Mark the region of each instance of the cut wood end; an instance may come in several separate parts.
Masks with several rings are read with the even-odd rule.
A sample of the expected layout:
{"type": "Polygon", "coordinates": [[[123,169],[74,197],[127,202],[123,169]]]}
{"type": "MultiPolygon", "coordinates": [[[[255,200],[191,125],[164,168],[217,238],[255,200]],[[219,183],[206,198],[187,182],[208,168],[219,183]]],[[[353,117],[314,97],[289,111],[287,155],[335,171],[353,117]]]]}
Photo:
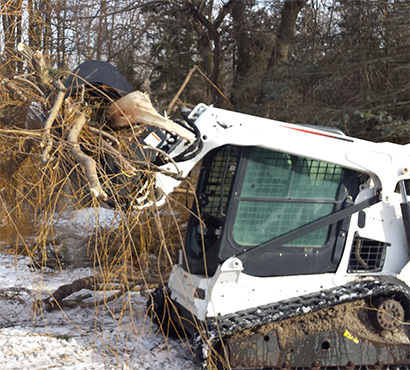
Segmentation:
{"type": "Polygon", "coordinates": [[[196,138],[195,134],[194,134],[182,126],[159,114],[152,104],[148,95],[139,91],[134,91],[114,102],[107,109],[107,117],[109,121],[109,125],[114,128],[120,128],[125,127],[139,123],[150,125],[160,128],[177,135],[192,143],[196,138]]]}
{"type": "Polygon", "coordinates": [[[33,59],[37,60],[35,61],[40,61],[43,57],[43,56],[42,52],[38,50],[39,51],[35,51],[33,54],[33,59]]]}
{"type": "Polygon", "coordinates": [[[54,159],[55,158],[49,155],[51,154],[49,154],[47,149],[45,149],[41,155],[41,159],[42,163],[46,165],[47,164],[53,161],[54,159]]]}
{"type": "Polygon", "coordinates": [[[93,198],[95,198],[99,197],[100,192],[96,189],[92,188],[91,187],[90,192],[93,198]]]}
{"type": "Polygon", "coordinates": [[[94,198],[98,198],[104,201],[107,200],[108,196],[104,191],[95,189],[96,188],[91,188],[90,191],[92,197],[94,198]]]}

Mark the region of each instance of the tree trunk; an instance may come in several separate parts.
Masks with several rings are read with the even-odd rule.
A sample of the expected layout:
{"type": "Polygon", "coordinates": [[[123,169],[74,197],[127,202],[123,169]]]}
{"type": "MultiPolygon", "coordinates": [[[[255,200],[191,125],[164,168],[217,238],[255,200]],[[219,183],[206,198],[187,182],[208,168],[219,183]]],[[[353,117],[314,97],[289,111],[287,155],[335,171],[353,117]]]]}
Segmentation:
{"type": "Polygon", "coordinates": [[[281,21],[279,27],[276,37],[276,42],[273,49],[268,65],[268,69],[274,66],[278,66],[279,65],[287,62],[289,53],[290,47],[293,41],[295,27],[298,15],[304,6],[307,2],[307,0],[285,0],[284,4],[283,4],[281,21]]]}
{"type": "MultiPolygon", "coordinates": [[[[15,45],[17,45],[24,40],[21,39],[23,35],[22,24],[23,3],[22,0],[16,0],[15,7],[16,5],[15,14],[16,34],[15,45]]],[[[23,61],[21,60],[17,60],[16,65],[18,73],[21,74],[23,71],[23,61]]]]}
{"type": "Polygon", "coordinates": [[[231,100],[235,106],[236,100],[235,95],[236,87],[238,87],[242,79],[246,77],[251,69],[252,62],[251,61],[251,56],[250,41],[248,35],[248,28],[246,22],[247,18],[245,1],[238,1],[234,3],[231,11],[231,15],[233,20],[233,33],[236,44],[236,52],[234,56],[233,86],[232,90],[233,92],[231,100]]]}
{"type": "Polygon", "coordinates": [[[107,5],[105,0],[100,0],[100,12],[98,20],[97,40],[96,49],[96,58],[97,60],[101,60],[103,45],[105,37],[105,30],[106,24],[105,19],[107,18],[106,14],[107,10],[107,5]]]}
{"type": "Polygon", "coordinates": [[[2,14],[3,31],[4,35],[5,55],[5,60],[7,60],[8,72],[12,74],[16,71],[16,66],[15,62],[12,57],[15,47],[16,35],[15,12],[15,3],[11,1],[4,1],[1,8],[2,14]]]}
{"type": "Polygon", "coordinates": [[[186,3],[193,11],[194,19],[202,26],[197,30],[199,38],[199,44],[198,48],[200,52],[202,51],[201,57],[204,57],[206,72],[210,80],[217,88],[221,90],[220,84],[221,64],[221,35],[218,30],[226,16],[230,11],[236,0],[230,0],[223,5],[214,21],[211,21],[210,15],[206,16],[206,8],[204,11],[204,1],[201,2],[198,7],[193,8],[191,3],[186,3]],[[212,55],[212,65],[210,61],[212,55]],[[211,46],[213,41],[213,49],[211,46]]]}
{"type": "Polygon", "coordinates": [[[56,47],[57,57],[57,68],[61,70],[67,69],[66,62],[66,56],[65,35],[65,31],[66,27],[65,24],[66,2],[65,0],[57,0],[55,7],[56,7],[57,33],[56,47]]]}

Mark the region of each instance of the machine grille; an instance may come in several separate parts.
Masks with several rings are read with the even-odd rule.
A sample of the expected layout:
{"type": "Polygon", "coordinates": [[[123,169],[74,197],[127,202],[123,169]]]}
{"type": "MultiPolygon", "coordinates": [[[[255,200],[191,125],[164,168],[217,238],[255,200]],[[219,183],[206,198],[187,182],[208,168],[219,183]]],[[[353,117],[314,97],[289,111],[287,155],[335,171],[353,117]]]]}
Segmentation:
{"type": "Polygon", "coordinates": [[[370,239],[359,237],[361,236],[356,235],[354,239],[350,255],[350,258],[348,268],[348,273],[369,272],[378,272],[382,270],[384,264],[386,253],[386,249],[390,244],[370,239]]]}
{"type": "Polygon", "coordinates": [[[207,183],[205,191],[200,195],[200,199],[202,202],[202,207],[201,211],[202,215],[210,215],[221,219],[221,213],[226,212],[226,206],[233,177],[236,168],[237,154],[238,148],[231,146],[226,146],[219,150],[213,159],[212,166],[207,183]]]}

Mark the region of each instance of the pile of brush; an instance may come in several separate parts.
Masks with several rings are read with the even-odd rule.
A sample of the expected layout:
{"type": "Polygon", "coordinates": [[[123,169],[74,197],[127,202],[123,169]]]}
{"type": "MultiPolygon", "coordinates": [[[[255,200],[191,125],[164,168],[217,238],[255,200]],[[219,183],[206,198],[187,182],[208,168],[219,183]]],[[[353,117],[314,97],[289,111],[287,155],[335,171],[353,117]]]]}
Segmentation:
{"type": "MultiPolygon", "coordinates": [[[[32,255],[38,267],[51,265],[50,249],[54,253],[57,263],[53,260],[53,266],[61,266],[57,260],[68,257],[59,255],[64,251],[69,254],[74,250],[81,250],[83,257],[108,274],[111,268],[120,271],[119,266],[135,266],[139,269],[149,270],[164,271],[169,269],[184,239],[184,230],[189,214],[188,209],[193,200],[192,191],[180,190],[177,195],[167,198],[163,209],[142,209],[135,206],[156,196],[155,178],[156,168],[148,159],[141,158],[140,137],[148,125],[158,127],[191,142],[195,139],[192,133],[159,114],[153,107],[148,94],[133,92],[121,98],[108,86],[97,86],[84,81],[75,90],[66,84],[68,79],[75,80],[76,75],[67,71],[55,72],[40,51],[34,51],[24,44],[19,44],[18,49],[24,60],[24,72],[14,76],[2,77],[0,88],[0,222],[0,249],[32,255]],[[56,215],[86,208],[108,207],[118,211],[118,220],[113,227],[96,224],[91,233],[77,242],[70,241],[70,252],[58,239],[53,224],[56,215]]],[[[181,188],[189,189],[185,181],[181,188]]]]}

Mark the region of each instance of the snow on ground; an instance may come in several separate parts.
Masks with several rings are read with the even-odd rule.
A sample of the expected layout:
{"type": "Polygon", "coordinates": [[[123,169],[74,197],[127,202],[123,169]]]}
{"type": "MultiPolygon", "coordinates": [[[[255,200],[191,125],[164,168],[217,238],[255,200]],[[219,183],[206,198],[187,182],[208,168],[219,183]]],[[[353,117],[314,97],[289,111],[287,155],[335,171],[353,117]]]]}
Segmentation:
{"type": "MultiPolygon", "coordinates": [[[[124,311],[120,302],[113,302],[103,306],[87,308],[74,307],[50,312],[33,312],[35,299],[44,299],[61,285],[70,283],[76,279],[92,275],[92,269],[79,268],[56,271],[51,269],[40,274],[37,270],[30,268],[30,261],[27,257],[4,254],[0,254],[0,369],[10,370],[31,369],[94,370],[135,369],[150,370],[159,369],[198,370],[199,366],[194,361],[188,345],[180,340],[165,339],[161,333],[156,333],[156,328],[145,315],[146,299],[138,292],[131,292],[125,297],[127,309],[124,311]]],[[[80,291],[81,296],[90,291],[80,291]]]]}

